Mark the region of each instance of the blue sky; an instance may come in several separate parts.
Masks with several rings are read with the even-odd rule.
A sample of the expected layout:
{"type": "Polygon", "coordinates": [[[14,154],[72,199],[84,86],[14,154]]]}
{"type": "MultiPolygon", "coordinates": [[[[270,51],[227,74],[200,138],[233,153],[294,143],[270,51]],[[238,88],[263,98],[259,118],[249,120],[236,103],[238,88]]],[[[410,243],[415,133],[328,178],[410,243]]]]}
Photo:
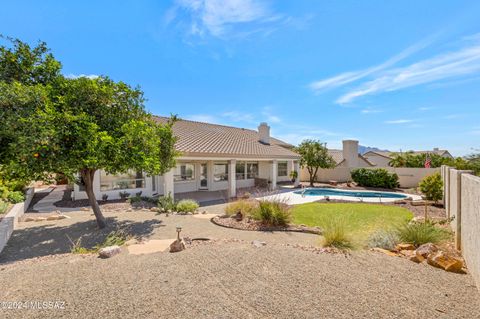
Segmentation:
{"type": "Polygon", "coordinates": [[[356,138],[361,144],[394,150],[447,148],[455,155],[467,154],[480,147],[480,1],[417,0],[413,1],[347,1],[190,0],[162,1],[2,1],[0,13],[0,33],[34,43],[38,40],[46,41],[56,57],[63,63],[63,73],[70,76],[89,75],[105,75],[143,88],[147,99],[146,106],[153,113],[163,115],[175,113],[184,118],[250,128],[255,128],[261,120],[269,123],[275,136],[296,144],[304,138],[316,138],[328,143],[329,148],[340,147],[342,138],[356,138]]]}

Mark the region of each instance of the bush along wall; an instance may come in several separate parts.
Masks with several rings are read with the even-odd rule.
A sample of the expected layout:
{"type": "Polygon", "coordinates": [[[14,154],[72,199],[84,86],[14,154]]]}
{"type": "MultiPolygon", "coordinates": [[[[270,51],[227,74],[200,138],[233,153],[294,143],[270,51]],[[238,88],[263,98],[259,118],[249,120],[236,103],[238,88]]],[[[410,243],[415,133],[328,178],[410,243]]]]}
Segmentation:
{"type": "Polygon", "coordinates": [[[400,186],[399,181],[398,175],[395,173],[391,173],[385,169],[371,169],[359,168],[351,171],[351,175],[354,182],[361,186],[370,187],[386,188],[391,189],[395,188],[400,186]]]}

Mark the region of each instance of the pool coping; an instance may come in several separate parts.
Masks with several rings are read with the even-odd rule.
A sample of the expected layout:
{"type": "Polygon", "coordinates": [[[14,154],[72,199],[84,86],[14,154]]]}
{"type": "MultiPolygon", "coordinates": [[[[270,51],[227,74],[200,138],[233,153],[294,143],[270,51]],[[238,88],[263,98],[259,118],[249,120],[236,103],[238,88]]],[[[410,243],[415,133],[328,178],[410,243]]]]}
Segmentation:
{"type": "MultiPolygon", "coordinates": [[[[262,200],[278,200],[284,202],[289,205],[294,205],[315,202],[326,199],[326,197],[332,200],[338,200],[351,202],[364,203],[393,203],[400,200],[420,200],[423,198],[418,195],[396,192],[391,192],[393,193],[406,196],[405,198],[382,198],[368,197],[364,198],[348,196],[334,195],[310,195],[294,194],[299,190],[293,190],[288,192],[265,196],[256,198],[262,200]]],[[[335,188],[317,187],[308,187],[307,189],[332,189],[341,192],[348,192],[352,190],[347,190],[335,188]]],[[[364,190],[357,190],[363,192],[370,192],[374,193],[378,192],[389,193],[386,191],[364,190]]]]}

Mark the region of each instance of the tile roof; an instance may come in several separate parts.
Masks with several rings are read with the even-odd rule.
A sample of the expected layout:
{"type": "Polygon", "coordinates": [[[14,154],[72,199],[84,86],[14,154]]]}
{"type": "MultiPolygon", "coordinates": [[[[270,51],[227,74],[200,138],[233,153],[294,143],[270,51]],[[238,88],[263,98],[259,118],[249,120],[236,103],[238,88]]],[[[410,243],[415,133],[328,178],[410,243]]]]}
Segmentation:
{"type": "MultiPolygon", "coordinates": [[[[178,138],[175,147],[185,156],[206,156],[233,157],[248,158],[248,157],[259,158],[299,159],[301,157],[287,148],[292,148],[292,145],[271,137],[271,144],[267,145],[260,142],[258,132],[253,130],[200,122],[185,120],[181,119],[174,123],[173,128],[174,135],[178,138]]],[[[166,123],[169,119],[166,117],[155,116],[155,120],[161,123],[166,123]]]]}

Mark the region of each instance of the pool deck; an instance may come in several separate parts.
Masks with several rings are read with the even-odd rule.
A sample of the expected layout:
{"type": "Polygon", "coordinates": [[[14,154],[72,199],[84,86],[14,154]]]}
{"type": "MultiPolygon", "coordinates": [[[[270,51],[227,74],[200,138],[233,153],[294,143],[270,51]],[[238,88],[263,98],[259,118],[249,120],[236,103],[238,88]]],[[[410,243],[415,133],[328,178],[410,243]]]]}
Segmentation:
{"type": "MultiPolygon", "coordinates": [[[[389,203],[397,201],[403,198],[385,198],[363,197],[358,197],[335,195],[330,195],[326,196],[322,195],[308,195],[296,194],[295,191],[288,192],[272,195],[257,198],[263,200],[276,200],[284,202],[289,205],[294,205],[308,203],[323,200],[327,197],[333,200],[341,200],[355,202],[378,203],[389,203]]],[[[403,195],[412,199],[413,200],[422,200],[421,196],[417,195],[403,193],[399,193],[395,192],[395,194],[403,195]]],[[[340,192],[351,192],[348,190],[334,189],[340,192]]],[[[361,190],[361,192],[377,192],[375,191],[361,190]]]]}

